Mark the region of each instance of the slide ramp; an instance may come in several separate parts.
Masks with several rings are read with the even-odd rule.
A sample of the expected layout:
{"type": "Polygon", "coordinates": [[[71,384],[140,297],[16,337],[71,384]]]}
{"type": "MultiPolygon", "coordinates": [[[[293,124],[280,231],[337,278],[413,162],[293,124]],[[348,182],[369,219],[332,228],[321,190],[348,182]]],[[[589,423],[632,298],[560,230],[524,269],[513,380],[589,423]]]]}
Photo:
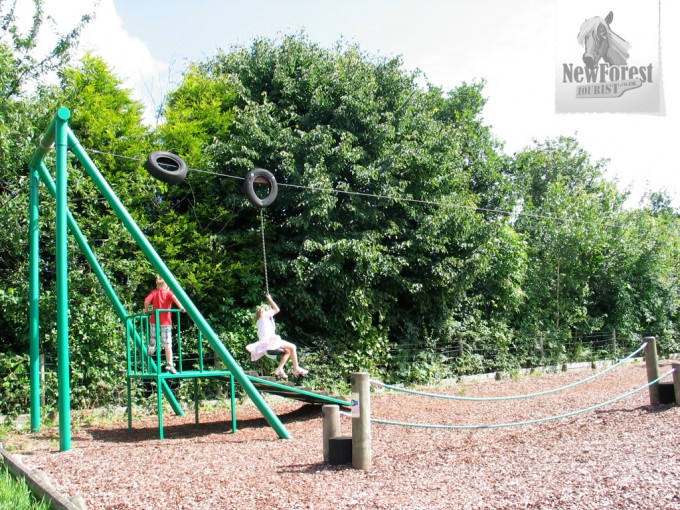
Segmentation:
{"type": "Polygon", "coordinates": [[[341,397],[331,395],[327,392],[297,385],[288,381],[282,381],[270,376],[263,376],[253,371],[246,371],[245,374],[259,392],[266,393],[314,404],[322,405],[327,404],[335,404],[347,409],[351,409],[351,402],[341,397]]]}

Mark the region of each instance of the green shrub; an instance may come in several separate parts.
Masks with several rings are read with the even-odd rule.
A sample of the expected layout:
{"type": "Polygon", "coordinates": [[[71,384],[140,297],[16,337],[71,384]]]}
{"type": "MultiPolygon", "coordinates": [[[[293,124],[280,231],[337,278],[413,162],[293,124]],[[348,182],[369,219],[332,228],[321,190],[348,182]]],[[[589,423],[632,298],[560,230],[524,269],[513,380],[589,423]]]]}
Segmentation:
{"type": "Polygon", "coordinates": [[[0,414],[16,415],[27,412],[30,407],[29,402],[29,359],[28,355],[19,355],[11,353],[0,353],[0,414]]]}

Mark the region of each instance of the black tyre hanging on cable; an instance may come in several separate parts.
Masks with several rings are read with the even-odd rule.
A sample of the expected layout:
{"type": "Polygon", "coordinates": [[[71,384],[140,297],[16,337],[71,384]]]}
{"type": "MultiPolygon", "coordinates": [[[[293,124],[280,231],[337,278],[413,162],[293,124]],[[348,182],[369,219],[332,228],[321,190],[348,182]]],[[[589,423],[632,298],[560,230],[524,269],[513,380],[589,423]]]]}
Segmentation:
{"type": "Polygon", "coordinates": [[[267,170],[261,168],[257,168],[248,172],[244,182],[244,192],[249,201],[254,205],[258,207],[266,207],[272,204],[277,197],[278,189],[277,183],[273,174],[267,170]],[[255,187],[260,184],[266,184],[267,195],[262,196],[255,187]]]}
{"type": "Polygon", "coordinates": [[[152,176],[161,181],[171,184],[177,184],[182,182],[186,178],[187,172],[187,166],[183,159],[173,153],[162,151],[157,151],[151,153],[145,163],[145,167],[152,176]]]}

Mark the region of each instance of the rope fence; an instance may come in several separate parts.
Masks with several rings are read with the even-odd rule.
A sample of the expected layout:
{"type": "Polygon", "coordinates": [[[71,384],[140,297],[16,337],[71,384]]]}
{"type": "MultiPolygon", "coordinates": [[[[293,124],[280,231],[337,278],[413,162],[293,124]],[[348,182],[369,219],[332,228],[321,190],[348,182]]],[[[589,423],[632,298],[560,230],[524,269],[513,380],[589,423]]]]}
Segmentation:
{"type": "Polygon", "coordinates": [[[652,386],[664,378],[674,373],[676,369],[672,369],[666,373],[642,386],[623,395],[614,398],[603,403],[579,410],[549,417],[518,422],[496,424],[478,425],[453,425],[431,424],[422,424],[379,419],[371,419],[371,422],[380,424],[398,426],[421,428],[454,429],[487,429],[504,428],[529,425],[576,416],[582,414],[607,406],[629,397],[652,386]]]}
{"type": "Polygon", "coordinates": [[[615,364],[589,377],[565,386],[541,392],[519,395],[500,397],[468,397],[424,392],[400,387],[383,383],[375,380],[370,380],[371,384],[394,391],[418,395],[428,397],[452,400],[473,401],[492,401],[515,400],[547,395],[569,389],[591,381],[602,376],[617,367],[627,362],[646,347],[646,342],[635,351],[615,364]]]}

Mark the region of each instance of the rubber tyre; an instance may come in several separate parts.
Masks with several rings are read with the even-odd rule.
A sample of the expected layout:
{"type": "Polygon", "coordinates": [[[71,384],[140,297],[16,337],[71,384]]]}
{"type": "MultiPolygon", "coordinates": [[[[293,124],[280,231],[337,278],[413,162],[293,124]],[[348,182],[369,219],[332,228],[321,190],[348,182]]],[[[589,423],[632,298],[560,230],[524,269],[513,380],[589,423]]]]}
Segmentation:
{"type": "Polygon", "coordinates": [[[173,153],[162,151],[156,151],[151,153],[145,163],[145,167],[152,176],[161,181],[170,184],[178,184],[185,180],[187,173],[187,166],[183,159],[173,153]]]}
{"type": "Polygon", "coordinates": [[[278,193],[278,188],[276,180],[273,174],[267,170],[261,168],[257,168],[248,172],[248,173],[244,181],[244,192],[250,203],[258,207],[266,207],[272,204],[276,198],[278,193]],[[270,189],[269,195],[261,199],[255,192],[254,187],[255,182],[262,182],[262,179],[265,179],[270,189]]]}

